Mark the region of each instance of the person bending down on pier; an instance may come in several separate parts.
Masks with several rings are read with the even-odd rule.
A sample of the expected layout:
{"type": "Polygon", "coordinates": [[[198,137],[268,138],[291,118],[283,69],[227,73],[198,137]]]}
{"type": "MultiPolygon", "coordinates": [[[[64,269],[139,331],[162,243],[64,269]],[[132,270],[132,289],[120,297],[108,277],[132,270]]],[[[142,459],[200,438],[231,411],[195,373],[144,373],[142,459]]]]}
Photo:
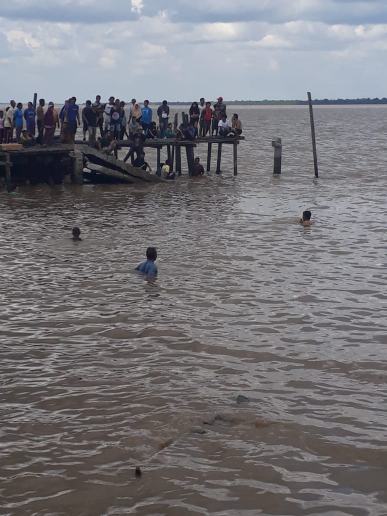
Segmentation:
{"type": "Polygon", "coordinates": [[[29,133],[28,134],[27,130],[23,130],[21,135],[20,142],[23,146],[24,147],[30,147],[34,145],[35,145],[36,142],[34,137],[29,133]]]}
{"type": "Polygon", "coordinates": [[[145,171],[148,170],[150,171],[148,172],[152,172],[152,170],[150,166],[145,160],[145,153],[143,152],[139,154],[139,155],[133,162],[133,166],[137,168],[139,168],[145,171]]]}
{"type": "Polygon", "coordinates": [[[108,155],[110,155],[114,154],[115,157],[117,157],[117,143],[113,136],[112,132],[108,131],[104,137],[98,139],[98,141],[96,145],[97,149],[108,155]]]}
{"type": "Polygon", "coordinates": [[[148,247],[146,251],[146,261],[139,264],[136,268],[137,271],[147,276],[156,276],[158,273],[157,265],[155,263],[157,256],[157,251],[155,247],[148,247]]]}
{"type": "Polygon", "coordinates": [[[134,135],[134,136],[128,151],[124,159],[124,162],[128,162],[129,158],[131,159],[131,164],[134,165],[135,157],[139,158],[142,153],[144,153],[143,148],[145,135],[139,134],[134,135]]]}
{"type": "Polygon", "coordinates": [[[311,220],[312,213],[308,210],[307,210],[303,212],[302,216],[303,217],[299,219],[299,223],[305,227],[311,226],[313,223],[311,220]]]}

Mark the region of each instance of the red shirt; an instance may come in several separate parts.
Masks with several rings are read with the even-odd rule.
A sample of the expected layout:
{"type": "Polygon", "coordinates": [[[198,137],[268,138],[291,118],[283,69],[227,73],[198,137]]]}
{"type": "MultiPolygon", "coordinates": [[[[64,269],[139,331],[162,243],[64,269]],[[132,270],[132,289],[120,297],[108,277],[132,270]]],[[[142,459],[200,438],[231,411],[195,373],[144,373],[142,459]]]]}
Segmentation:
{"type": "Polygon", "coordinates": [[[212,120],[213,112],[212,108],[210,107],[206,107],[204,110],[204,120],[208,122],[212,120]]]}

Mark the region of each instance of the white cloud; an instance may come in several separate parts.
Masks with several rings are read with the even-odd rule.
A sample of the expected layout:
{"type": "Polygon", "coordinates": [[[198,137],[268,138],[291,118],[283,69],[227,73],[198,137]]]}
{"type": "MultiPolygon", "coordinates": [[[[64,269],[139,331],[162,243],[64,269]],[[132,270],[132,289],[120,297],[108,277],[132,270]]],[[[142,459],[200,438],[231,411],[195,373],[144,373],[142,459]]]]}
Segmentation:
{"type": "Polygon", "coordinates": [[[107,69],[112,69],[116,67],[117,63],[118,51],[114,49],[110,48],[105,48],[101,53],[98,62],[101,67],[107,69]]]}
{"type": "Polygon", "coordinates": [[[132,6],[131,8],[132,12],[136,13],[141,14],[142,11],[144,7],[144,3],[143,0],[131,0],[131,4],[132,6]]]}

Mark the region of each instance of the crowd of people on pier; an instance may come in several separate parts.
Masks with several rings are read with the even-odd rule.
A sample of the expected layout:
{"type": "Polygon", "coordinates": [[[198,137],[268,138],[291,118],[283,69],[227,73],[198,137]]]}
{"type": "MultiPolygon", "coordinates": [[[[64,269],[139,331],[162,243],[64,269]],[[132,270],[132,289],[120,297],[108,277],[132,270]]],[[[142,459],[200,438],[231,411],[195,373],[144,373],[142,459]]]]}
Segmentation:
{"type": "Polygon", "coordinates": [[[57,131],[61,143],[74,143],[78,127],[82,126],[83,140],[96,147],[114,150],[116,143],[126,138],[132,140],[139,136],[143,139],[170,138],[193,140],[199,137],[216,136],[227,138],[240,136],[242,132],[242,124],[237,113],[233,114],[230,121],[227,115],[227,107],[221,96],[214,104],[202,98],[197,102],[192,103],[187,114],[183,114],[183,119],[180,124],[172,123],[169,103],[165,99],[154,113],[147,99],[141,105],[133,98],[127,108],[125,102],[112,96],[104,104],[98,94],[93,102],[88,99],[81,110],[75,97],[68,98],[60,109],[56,108],[53,102],[46,103],[45,99],[40,99],[36,107],[31,101],[25,106],[12,100],[0,113],[0,144],[15,142],[28,146],[36,144],[50,145],[54,142],[57,131]]]}

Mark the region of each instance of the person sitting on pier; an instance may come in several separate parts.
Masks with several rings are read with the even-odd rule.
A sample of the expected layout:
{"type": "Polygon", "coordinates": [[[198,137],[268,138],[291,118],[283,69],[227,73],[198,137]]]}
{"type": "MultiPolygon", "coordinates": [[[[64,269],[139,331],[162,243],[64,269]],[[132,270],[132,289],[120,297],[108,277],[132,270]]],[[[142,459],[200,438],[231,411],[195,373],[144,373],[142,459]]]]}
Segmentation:
{"type": "Polygon", "coordinates": [[[222,137],[226,137],[232,134],[231,128],[228,120],[226,115],[224,114],[223,114],[221,119],[218,124],[219,136],[222,137]]]}
{"type": "Polygon", "coordinates": [[[139,264],[136,268],[137,271],[147,276],[156,276],[158,273],[157,265],[154,263],[157,259],[157,251],[155,247],[148,247],[146,251],[146,261],[139,264]]]}
{"type": "Polygon", "coordinates": [[[79,227],[73,227],[72,232],[72,240],[75,241],[82,241],[81,237],[80,236],[81,232],[79,227]]]}
{"type": "Polygon", "coordinates": [[[35,135],[35,128],[36,122],[35,124],[36,112],[32,102],[28,102],[28,107],[24,111],[24,118],[26,122],[26,128],[28,133],[33,136],[35,135]]]}
{"type": "Polygon", "coordinates": [[[170,139],[172,138],[176,138],[176,133],[173,129],[172,123],[169,123],[165,134],[165,137],[170,139]]]}
{"type": "Polygon", "coordinates": [[[194,177],[200,177],[204,175],[204,172],[205,174],[204,168],[200,162],[200,158],[198,157],[196,157],[194,161],[194,167],[191,176],[194,177]]]}
{"type": "Polygon", "coordinates": [[[149,172],[152,172],[152,170],[150,166],[145,160],[145,153],[143,152],[139,154],[139,155],[133,162],[133,166],[137,168],[139,168],[145,171],[149,170],[149,172]]]}
{"type": "Polygon", "coordinates": [[[181,124],[179,128],[180,134],[180,136],[184,139],[192,141],[196,139],[197,134],[197,130],[194,126],[190,121],[186,127],[184,124],[181,124]]]}
{"type": "Polygon", "coordinates": [[[240,136],[242,133],[242,124],[237,113],[234,113],[233,117],[232,118],[232,132],[234,136],[240,136]]]}
{"type": "Polygon", "coordinates": [[[303,217],[299,219],[299,223],[305,227],[311,226],[313,223],[311,220],[312,213],[308,210],[307,210],[303,212],[302,216],[303,217]]]}
{"type": "Polygon", "coordinates": [[[156,139],[159,137],[159,133],[157,127],[156,122],[152,122],[150,126],[146,132],[145,133],[145,137],[148,139],[156,139]]]}

